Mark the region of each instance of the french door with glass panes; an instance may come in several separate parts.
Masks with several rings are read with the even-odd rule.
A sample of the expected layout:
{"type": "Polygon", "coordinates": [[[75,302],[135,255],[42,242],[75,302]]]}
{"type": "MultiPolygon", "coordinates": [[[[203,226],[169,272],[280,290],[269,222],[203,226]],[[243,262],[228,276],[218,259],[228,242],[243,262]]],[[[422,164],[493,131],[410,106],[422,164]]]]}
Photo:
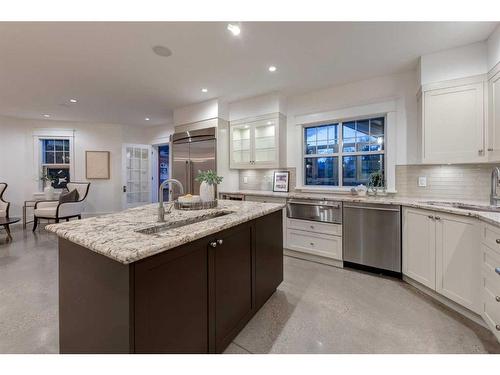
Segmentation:
{"type": "Polygon", "coordinates": [[[122,191],[122,204],[123,208],[130,208],[151,203],[151,163],[150,159],[151,155],[151,146],[138,144],[124,144],[122,150],[122,159],[123,163],[122,170],[123,174],[122,178],[123,182],[122,191]]]}

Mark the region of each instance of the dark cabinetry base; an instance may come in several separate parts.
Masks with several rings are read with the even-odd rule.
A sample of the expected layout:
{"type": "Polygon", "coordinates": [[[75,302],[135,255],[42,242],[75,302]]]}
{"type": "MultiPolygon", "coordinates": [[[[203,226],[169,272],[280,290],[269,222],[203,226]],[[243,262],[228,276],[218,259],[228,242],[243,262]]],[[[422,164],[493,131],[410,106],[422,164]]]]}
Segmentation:
{"type": "Polygon", "coordinates": [[[59,269],[60,353],[221,353],[257,311],[274,292],[283,279],[282,218],[279,211],[165,252],[128,265],[124,265],[63,239],[59,241],[59,269]]]}

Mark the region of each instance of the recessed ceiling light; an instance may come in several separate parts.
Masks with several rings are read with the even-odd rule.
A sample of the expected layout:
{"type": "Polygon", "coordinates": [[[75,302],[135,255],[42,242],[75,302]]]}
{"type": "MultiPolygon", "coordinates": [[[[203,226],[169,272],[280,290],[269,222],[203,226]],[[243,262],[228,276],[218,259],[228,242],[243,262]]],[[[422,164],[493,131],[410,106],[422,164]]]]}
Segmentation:
{"type": "Polygon", "coordinates": [[[203,88],[200,90],[204,93],[207,93],[208,91],[208,89],[207,88],[203,88]]]}
{"type": "Polygon", "coordinates": [[[241,30],[239,26],[235,24],[228,24],[227,26],[227,30],[229,30],[234,36],[238,36],[241,32],[241,30]]]}
{"type": "Polygon", "coordinates": [[[147,117],[146,116],[145,121],[150,121],[150,119],[151,118],[147,117]]]}
{"type": "Polygon", "coordinates": [[[52,117],[48,114],[43,114],[43,117],[48,118],[52,117]]]}
{"type": "Polygon", "coordinates": [[[71,103],[77,103],[78,100],[73,98],[69,100],[71,103]]]}
{"type": "Polygon", "coordinates": [[[172,51],[167,47],[161,45],[157,45],[152,48],[153,52],[157,55],[163,57],[168,57],[172,55],[172,51]]]}
{"type": "Polygon", "coordinates": [[[272,66],[269,66],[268,70],[271,72],[275,72],[277,70],[276,66],[270,65],[272,66]]]}

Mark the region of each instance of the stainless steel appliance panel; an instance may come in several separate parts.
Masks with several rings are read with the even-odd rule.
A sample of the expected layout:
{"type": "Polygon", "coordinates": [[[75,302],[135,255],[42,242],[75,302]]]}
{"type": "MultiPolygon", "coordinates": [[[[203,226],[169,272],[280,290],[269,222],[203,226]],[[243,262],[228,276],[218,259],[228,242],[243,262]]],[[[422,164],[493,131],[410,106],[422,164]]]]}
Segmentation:
{"type": "MultiPolygon", "coordinates": [[[[207,170],[211,169],[216,172],[216,128],[207,128],[196,130],[176,133],[171,136],[172,152],[172,178],[178,179],[182,184],[186,194],[199,194],[199,184],[195,179],[199,170],[207,170]]],[[[176,199],[179,194],[175,190],[172,199],[176,199]]]]}
{"type": "Polygon", "coordinates": [[[190,173],[190,185],[188,190],[190,194],[199,195],[200,187],[200,183],[195,180],[199,170],[203,171],[210,170],[216,171],[216,139],[211,139],[209,140],[204,140],[190,143],[190,167],[189,165],[190,173]]]}
{"type": "Polygon", "coordinates": [[[343,257],[344,261],[391,271],[401,273],[401,207],[377,204],[353,203],[344,203],[343,208],[343,223],[344,243],[343,248],[344,252],[343,257]]]}
{"type": "Polygon", "coordinates": [[[327,201],[303,200],[297,200],[289,200],[287,206],[287,217],[291,218],[332,223],[342,223],[342,210],[341,203],[337,202],[327,201]]]}
{"type": "MultiPolygon", "coordinates": [[[[171,174],[172,178],[179,180],[183,186],[186,193],[189,181],[190,172],[189,143],[172,143],[172,170],[171,174]]],[[[179,196],[179,192],[174,189],[173,195],[171,191],[171,199],[175,199],[179,196]]]]}

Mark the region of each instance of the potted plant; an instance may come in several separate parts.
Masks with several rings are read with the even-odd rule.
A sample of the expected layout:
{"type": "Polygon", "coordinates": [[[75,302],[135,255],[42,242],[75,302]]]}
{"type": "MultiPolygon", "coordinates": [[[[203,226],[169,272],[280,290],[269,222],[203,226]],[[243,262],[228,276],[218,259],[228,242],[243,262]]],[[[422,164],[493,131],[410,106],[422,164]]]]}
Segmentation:
{"type": "Polygon", "coordinates": [[[40,180],[43,181],[45,198],[47,200],[52,200],[54,197],[54,192],[55,190],[53,186],[53,183],[56,179],[47,172],[41,171],[41,173],[40,180]]]}
{"type": "Polygon", "coordinates": [[[377,171],[370,174],[368,182],[368,187],[369,191],[371,191],[373,195],[377,195],[379,188],[384,188],[385,190],[385,185],[384,176],[382,172],[381,171],[377,171]]]}
{"type": "Polygon", "coordinates": [[[198,170],[198,176],[194,179],[200,183],[200,198],[202,202],[207,202],[215,200],[215,186],[222,182],[223,177],[218,176],[215,172],[211,170],[204,171],[198,170]]]}

